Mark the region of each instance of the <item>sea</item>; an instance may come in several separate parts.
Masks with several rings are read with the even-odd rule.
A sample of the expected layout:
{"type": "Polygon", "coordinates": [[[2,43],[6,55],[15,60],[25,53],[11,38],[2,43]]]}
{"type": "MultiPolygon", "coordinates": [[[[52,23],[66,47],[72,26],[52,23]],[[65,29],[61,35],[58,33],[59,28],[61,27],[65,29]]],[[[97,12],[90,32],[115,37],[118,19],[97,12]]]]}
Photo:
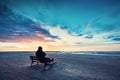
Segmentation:
{"type": "MultiPolygon", "coordinates": [[[[87,55],[94,55],[107,56],[120,56],[120,51],[45,51],[46,53],[51,54],[74,54],[87,55]]],[[[29,54],[33,54],[34,56],[35,52],[36,51],[22,51],[14,52],[16,51],[12,51],[8,52],[0,52],[0,54],[8,54],[12,53],[16,54],[20,53],[18,54],[25,54],[23,53],[29,54]]]]}

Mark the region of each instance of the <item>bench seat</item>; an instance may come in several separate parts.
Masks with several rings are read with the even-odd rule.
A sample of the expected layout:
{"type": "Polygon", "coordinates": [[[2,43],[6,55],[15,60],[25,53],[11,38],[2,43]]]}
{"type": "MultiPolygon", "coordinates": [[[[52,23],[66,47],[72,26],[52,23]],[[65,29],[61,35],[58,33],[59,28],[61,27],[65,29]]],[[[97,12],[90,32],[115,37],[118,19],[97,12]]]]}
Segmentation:
{"type": "Polygon", "coordinates": [[[43,62],[40,62],[36,56],[30,56],[31,62],[31,67],[35,65],[39,65],[39,63],[43,63],[44,65],[43,71],[44,70],[45,70],[46,65],[47,66],[52,67],[52,66],[54,63],[51,64],[49,61],[47,64],[43,62]]]}

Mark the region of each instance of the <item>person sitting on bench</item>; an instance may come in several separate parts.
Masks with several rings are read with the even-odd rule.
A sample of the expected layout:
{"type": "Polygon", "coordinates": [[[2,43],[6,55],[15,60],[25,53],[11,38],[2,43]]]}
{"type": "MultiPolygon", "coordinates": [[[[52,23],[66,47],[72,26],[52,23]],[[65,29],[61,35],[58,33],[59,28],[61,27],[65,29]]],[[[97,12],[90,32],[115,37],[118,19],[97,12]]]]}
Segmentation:
{"type": "Polygon", "coordinates": [[[46,58],[46,53],[43,51],[41,46],[39,46],[37,51],[36,52],[36,56],[40,62],[46,63],[45,64],[45,70],[47,68],[47,64],[49,64],[49,63],[54,61],[53,58],[51,59],[47,57],[46,58]]]}

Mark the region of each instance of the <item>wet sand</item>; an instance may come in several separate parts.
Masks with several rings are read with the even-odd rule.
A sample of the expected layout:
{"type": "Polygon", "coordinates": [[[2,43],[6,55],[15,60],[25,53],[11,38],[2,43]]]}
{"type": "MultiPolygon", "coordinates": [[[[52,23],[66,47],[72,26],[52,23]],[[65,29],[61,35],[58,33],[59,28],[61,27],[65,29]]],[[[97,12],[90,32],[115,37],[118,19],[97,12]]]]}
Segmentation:
{"type": "Polygon", "coordinates": [[[62,53],[62,54],[58,52],[59,53],[50,52],[52,53],[47,52],[47,56],[52,57],[54,58],[57,63],[54,65],[52,66],[54,67],[47,71],[44,71],[43,73],[43,64],[37,65],[39,66],[30,67],[31,62],[29,58],[29,56],[34,55],[34,52],[15,52],[17,53],[13,52],[3,53],[0,52],[0,80],[120,80],[120,56],[99,55],[87,55],[75,54],[71,54],[67,53],[67,54],[62,53]]]}

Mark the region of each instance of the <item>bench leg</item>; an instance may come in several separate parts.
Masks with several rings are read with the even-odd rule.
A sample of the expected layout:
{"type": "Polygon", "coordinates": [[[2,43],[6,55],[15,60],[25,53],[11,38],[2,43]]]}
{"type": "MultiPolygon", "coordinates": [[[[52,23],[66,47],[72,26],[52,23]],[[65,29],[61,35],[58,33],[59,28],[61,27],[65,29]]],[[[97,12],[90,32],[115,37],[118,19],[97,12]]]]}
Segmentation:
{"type": "Polygon", "coordinates": [[[37,62],[37,65],[39,65],[39,62],[37,62]]]}
{"type": "Polygon", "coordinates": [[[44,66],[43,71],[50,70],[48,69],[52,68],[52,64],[48,63],[44,63],[44,66]]]}
{"type": "Polygon", "coordinates": [[[33,62],[31,62],[31,68],[33,66],[33,62]]]}

